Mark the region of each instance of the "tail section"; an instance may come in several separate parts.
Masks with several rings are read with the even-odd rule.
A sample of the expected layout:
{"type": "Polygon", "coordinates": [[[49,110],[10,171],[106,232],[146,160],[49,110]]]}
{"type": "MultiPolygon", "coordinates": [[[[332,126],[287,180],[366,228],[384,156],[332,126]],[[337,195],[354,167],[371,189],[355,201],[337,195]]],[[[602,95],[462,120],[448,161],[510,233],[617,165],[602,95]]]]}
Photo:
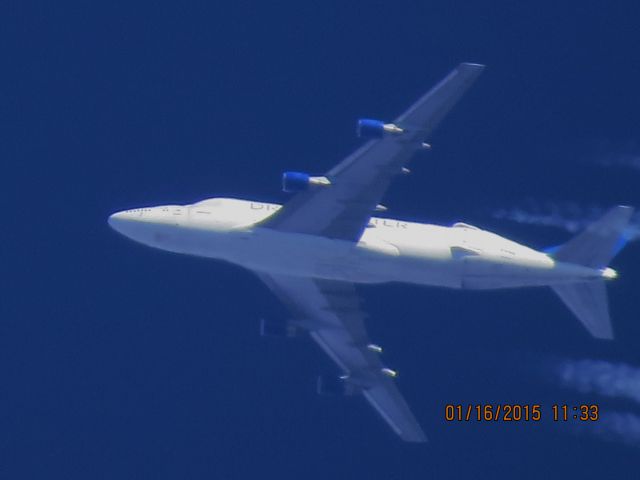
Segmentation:
{"type": "MultiPolygon", "coordinates": [[[[624,206],[618,206],[611,209],[601,218],[592,224],[584,231],[565,244],[555,249],[552,254],[555,261],[570,263],[601,270],[603,278],[615,278],[615,271],[606,267],[609,263],[625,246],[628,240],[624,232],[633,213],[633,208],[624,206]]],[[[609,311],[605,285],[603,279],[596,279],[591,281],[551,286],[555,292],[587,329],[593,337],[603,339],[613,339],[613,331],[609,311]]]]}
{"type": "Polygon", "coordinates": [[[553,252],[553,256],[556,261],[571,263],[593,268],[605,268],[613,257],[623,249],[629,239],[623,234],[633,213],[633,208],[626,206],[616,206],[611,209],[602,217],[590,225],[587,229],[553,252]]]}
{"type": "Polygon", "coordinates": [[[609,312],[606,290],[603,279],[594,281],[563,285],[555,285],[551,287],[555,292],[585,327],[593,337],[601,339],[613,339],[613,335],[612,324],[609,312]]]}

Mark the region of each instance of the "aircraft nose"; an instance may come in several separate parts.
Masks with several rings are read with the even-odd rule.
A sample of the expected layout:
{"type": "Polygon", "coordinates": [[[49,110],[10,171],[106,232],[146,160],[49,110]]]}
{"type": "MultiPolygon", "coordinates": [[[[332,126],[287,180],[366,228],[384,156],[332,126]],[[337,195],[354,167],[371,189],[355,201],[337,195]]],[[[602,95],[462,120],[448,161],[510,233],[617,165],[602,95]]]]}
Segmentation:
{"type": "Polygon", "coordinates": [[[117,224],[117,222],[123,219],[125,215],[125,212],[117,212],[109,216],[108,221],[109,225],[113,227],[113,226],[117,224]]]}
{"type": "Polygon", "coordinates": [[[110,227],[117,231],[124,234],[128,227],[132,224],[130,223],[140,216],[130,211],[120,211],[113,214],[108,217],[108,223],[110,227]]]}
{"type": "Polygon", "coordinates": [[[177,225],[176,216],[170,212],[168,207],[160,206],[162,207],[152,207],[138,208],[116,212],[108,217],[108,223],[110,227],[119,233],[135,241],[145,244],[155,246],[156,237],[160,231],[173,228],[177,225]]]}

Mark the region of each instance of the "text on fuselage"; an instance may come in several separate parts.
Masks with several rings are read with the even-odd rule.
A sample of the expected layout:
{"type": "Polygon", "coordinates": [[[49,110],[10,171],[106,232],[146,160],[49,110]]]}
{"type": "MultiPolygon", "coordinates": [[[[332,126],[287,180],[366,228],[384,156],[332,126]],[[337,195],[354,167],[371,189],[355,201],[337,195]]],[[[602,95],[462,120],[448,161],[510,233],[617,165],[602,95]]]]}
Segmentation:
{"type": "MultiPolygon", "coordinates": [[[[369,221],[369,226],[378,227],[396,228],[407,229],[409,223],[401,221],[389,219],[372,217],[369,221]]],[[[256,202],[250,202],[250,210],[258,210],[275,211],[279,210],[283,206],[279,205],[256,202]]]]}
{"type": "Polygon", "coordinates": [[[255,202],[251,202],[250,205],[250,209],[255,210],[259,210],[276,211],[280,209],[281,207],[280,205],[270,204],[261,203],[255,202]]]}
{"type": "Polygon", "coordinates": [[[376,218],[372,217],[369,222],[369,226],[380,227],[396,228],[407,229],[409,224],[406,222],[390,219],[380,218],[376,218]]]}

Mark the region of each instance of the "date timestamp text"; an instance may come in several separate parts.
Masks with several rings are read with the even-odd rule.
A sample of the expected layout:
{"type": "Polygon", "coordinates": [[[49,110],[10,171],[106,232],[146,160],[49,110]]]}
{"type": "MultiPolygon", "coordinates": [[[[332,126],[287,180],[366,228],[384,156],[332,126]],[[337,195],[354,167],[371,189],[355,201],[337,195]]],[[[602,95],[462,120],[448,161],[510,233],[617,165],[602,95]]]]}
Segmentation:
{"type": "Polygon", "coordinates": [[[444,413],[446,422],[461,422],[465,421],[488,422],[537,422],[542,420],[545,416],[549,415],[553,421],[579,421],[583,422],[599,420],[600,416],[598,404],[582,404],[578,405],[556,404],[546,407],[539,404],[446,404],[444,413]]]}

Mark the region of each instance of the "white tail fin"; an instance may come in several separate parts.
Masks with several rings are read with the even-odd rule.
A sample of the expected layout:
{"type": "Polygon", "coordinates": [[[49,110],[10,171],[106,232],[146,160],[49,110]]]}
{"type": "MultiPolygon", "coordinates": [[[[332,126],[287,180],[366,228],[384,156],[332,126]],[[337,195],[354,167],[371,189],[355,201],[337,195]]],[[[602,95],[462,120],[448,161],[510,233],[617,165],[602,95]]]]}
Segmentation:
{"type": "Polygon", "coordinates": [[[624,233],[633,214],[633,208],[626,206],[617,206],[612,208],[602,217],[590,225],[582,232],[565,244],[557,248],[552,255],[556,261],[571,263],[593,268],[606,268],[610,261],[626,244],[628,240],[624,233]]]}
{"type": "MultiPolygon", "coordinates": [[[[633,213],[633,208],[624,206],[618,206],[612,208],[602,217],[591,225],[584,231],[563,245],[553,251],[552,255],[555,261],[576,264],[601,270],[604,278],[615,278],[615,271],[606,268],[611,260],[625,245],[628,239],[624,232],[633,213]]],[[[597,338],[604,339],[613,339],[613,332],[604,280],[599,279],[586,282],[551,286],[556,293],[592,335],[597,338]]]]}

